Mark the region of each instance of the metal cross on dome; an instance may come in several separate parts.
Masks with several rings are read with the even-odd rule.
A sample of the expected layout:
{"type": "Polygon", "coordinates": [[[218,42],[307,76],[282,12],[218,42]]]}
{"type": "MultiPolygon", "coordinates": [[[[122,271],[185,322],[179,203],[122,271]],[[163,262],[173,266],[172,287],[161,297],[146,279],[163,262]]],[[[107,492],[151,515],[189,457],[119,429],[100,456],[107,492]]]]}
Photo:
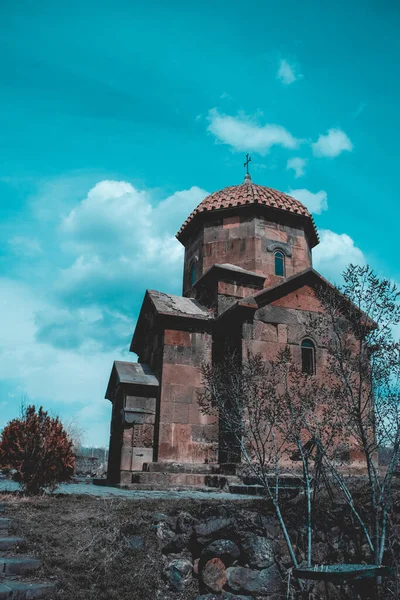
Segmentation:
{"type": "Polygon", "coordinates": [[[246,168],[246,174],[249,175],[249,162],[251,162],[251,157],[247,152],[246,156],[246,160],[244,164],[244,165],[246,168]]]}

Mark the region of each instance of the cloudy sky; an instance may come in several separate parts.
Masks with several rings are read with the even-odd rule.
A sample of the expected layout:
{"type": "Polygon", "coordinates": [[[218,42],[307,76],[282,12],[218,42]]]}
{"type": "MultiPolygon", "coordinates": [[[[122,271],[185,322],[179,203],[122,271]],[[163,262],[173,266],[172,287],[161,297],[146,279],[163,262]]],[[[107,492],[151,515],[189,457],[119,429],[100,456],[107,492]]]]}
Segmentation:
{"type": "Polygon", "coordinates": [[[398,171],[400,10],[396,1],[338,1],[330,7],[316,0],[278,2],[222,0],[101,1],[3,0],[0,4],[0,285],[1,289],[0,370],[0,426],[18,414],[22,395],[84,428],[86,444],[107,445],[111,404],[103,398],[113,359],[134,360],[127,351],[145,288],[180,294],[182,250],[174,235],[188,214],[208,192],[242,182],[244,153],[252,153],[251,171],[254,182],[291,193],[313,211],[322,242],[314,252],[314,266],[334,281],[348,262],[370,262],[378,272],[400,282],[397,242],[399,209],[398,171]]]}

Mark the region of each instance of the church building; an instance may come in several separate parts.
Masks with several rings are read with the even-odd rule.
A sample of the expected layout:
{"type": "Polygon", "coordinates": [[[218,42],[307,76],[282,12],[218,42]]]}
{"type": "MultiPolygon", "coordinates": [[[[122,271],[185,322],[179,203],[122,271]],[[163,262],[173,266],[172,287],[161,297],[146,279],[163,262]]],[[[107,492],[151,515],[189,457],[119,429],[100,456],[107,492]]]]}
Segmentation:
{"type": "Polygon", "coordinates": [[[323,310],[314,293],[315,286],[325,281],[312,267],[312,249],[320,242],[312,216],[305,206],[287,194],[253,183],[248,173],[242,184],[224,188],[206,197],[186,219],[176,236],[185,249],[182,295],[178,296],[152,290],[146,291],[130,348],[138,357],[138,362],[114,362],[105,398],[112,402],[112,414],[108,477],[109,482],[128,484],[133,481],[134,473],[148,468],[151,463],[218,463],[229,462],[222,449],[216,450],[219,432],[218,422],[200,412],[197,400],[201,384],[200,364],[218,359],[229,349],[234,349],[246,356],[248,352],[260,353],[267,361],[288,345],[304,371],[316,375],[324,361],[324,348],[307,328],[310,314],[323,310]]]}

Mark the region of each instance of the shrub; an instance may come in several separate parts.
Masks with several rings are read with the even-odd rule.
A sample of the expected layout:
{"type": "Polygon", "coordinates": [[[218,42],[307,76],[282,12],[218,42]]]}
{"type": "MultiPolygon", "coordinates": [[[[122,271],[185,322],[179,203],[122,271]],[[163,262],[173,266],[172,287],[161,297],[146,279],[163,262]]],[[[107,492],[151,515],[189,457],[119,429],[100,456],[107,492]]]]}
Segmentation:
{"type": "Polygon", "coordinates": [[[52,419],[41,406],[37,412],[34,406],[28,406],[21,418],[13,419],[3,430],[0,441],[0,462],[17,470],[20,482],[27,494],[38,494],[48,487],[52,492],[60,482],[68,482],[74,473],[75,457],[72,448],[73,444],[58,417],[52,419]]]}

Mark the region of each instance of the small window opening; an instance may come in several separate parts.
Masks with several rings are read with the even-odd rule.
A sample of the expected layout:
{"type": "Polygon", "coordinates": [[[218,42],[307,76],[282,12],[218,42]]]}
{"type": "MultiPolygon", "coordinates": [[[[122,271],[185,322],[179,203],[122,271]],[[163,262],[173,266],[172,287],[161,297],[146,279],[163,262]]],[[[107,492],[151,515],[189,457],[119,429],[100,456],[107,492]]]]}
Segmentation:
{"type": "Polygon", "coordinates": [[[193,286],[195,284],[196,280],[196,261],[194,261],[191,267],[190,276],[191,285],[193,286]]]}
{"type": "Polygon", "coordinates": [[[316,367],[315,362],[315,347],[312,341],[308,339],[304,339],[301,345],[302,363],[302,371],[304,374],[313,375],[315,374],[316,367]]]}
{"type": "Polygon", "coordinates": [[[284,256],[282,252],[281,251],[277,251],[274,255],[275,265],[275,275],[280,276],[284,276],[284,270],[285,272],[284,265],[284,256]]]}

